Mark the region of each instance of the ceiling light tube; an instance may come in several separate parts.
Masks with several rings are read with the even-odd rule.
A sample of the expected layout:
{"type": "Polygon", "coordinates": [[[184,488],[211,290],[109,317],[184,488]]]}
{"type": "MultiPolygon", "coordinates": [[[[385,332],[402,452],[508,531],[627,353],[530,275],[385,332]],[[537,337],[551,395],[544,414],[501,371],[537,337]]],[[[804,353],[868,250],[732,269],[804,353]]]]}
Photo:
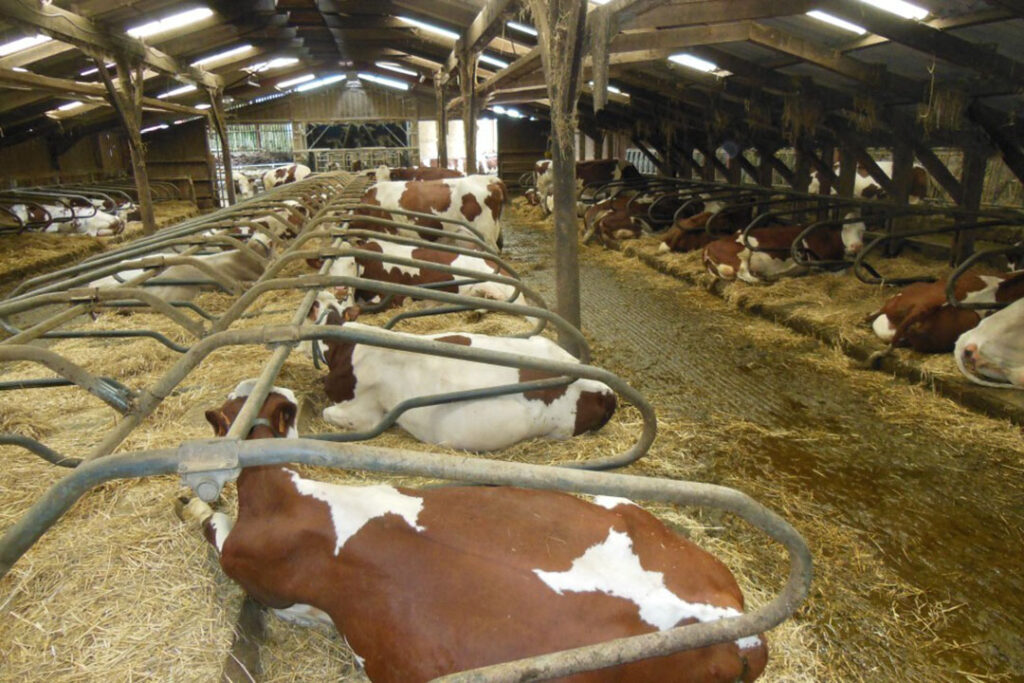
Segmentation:
{"type": "Polygon", "coordinates": [[[478,58],[479,61],[500,68],[507,68],[509,65],[509,63],[497,58],[491,56],[484,53],[481,53],[478,58]]]}
{"type": "Polygon", "coordinates": [[[807,12],[807,15],[820,21],[827,23],[836,27],[859,35],[863,35],[867,33],[866,29],[860,26],[844,20],[822,11],[816,10],[807,12]]]}
{"type": "Polygon", "coordinates": [[[376,62],[375,64],[377,67],[413,77],[418,77],[420,73],[402,67],[396,64],[385,62],[376,62]]]}
{"type": "Polygon", "coordinates": [[[162,99],[174,97],[183,94],[197,90],[197,86],[193,84],[189,84],[157,95],[157,99],[162,99]]]}
{"type": "Polygon", "coordinates": [[[397,18],[402,21],[417,27],[425,31],[448,38],[452,40],[456,40],[460,37],[459,34],[453,31],[406,16],[398,16],[397,18]]]}
{"type": "Polygon", "coordinates": [[[213,11],[208,8],[197,8],[166,17],[160,20],[154,21],[128,29],[125,33],[135,38],[144,38],[199,22],[213,15],[213,11]]]}
{"type": "Polygon", "coordinates": [[[316,78],[315,74],[310,73],[283,81],[277,84],[276,87],[280,89],[286,89],[296,85],[310,81],[316,78]]]}
{"type": "Polygon", "coordinates": [[[359,73],[358,78],[380,85],[406,91],[409,89],[409,85],[404,82],[368,73],[359,73]]]}
{"type": "Polygon", "coordinates": [[[0,57],[6,56],[26,49],[52,40],[50,37],[42,34],[38,34],[34,36],[21,38],[4,44],[0,44],[0,57]]]}
{"type": "Polygon", "coordinates": [[[210,63],[221,61],[229,58],[249,51],[253,49],[252,44],[246,44],[203,58],[192,63],[191,66],[199,66],[210,63]]]}
{"type": "Polygon", "coordinates": [[[323,86],[342,81],[346,79],[346,75],[342,74],[337,74],[312,81],[301,85],[294,89],[297,92],[304,92],[318,88],[323,86]]]}
{"type": "Polygon", "coordinates": [[[906,19],[921,20],[925,18],[930,14],[929,10],[901,0],[859,0],[862,2],[876,7],[880,9],[897,15],[906,19]]]}
{"type": "Polygon", "coordinates": [[[669,57],[669,61],[696,70],[707,73],[711,73],[718,70],[718,66],[710,61],[704,60],[688,53],[679,53],[669,57]]]}
{"type": "Polygon", "coordinates": [[[534,36],[538,36],[538,31],[531,26],[513,21],[509,21],[505,24],[510,28],[528,35],[534,36]]]}

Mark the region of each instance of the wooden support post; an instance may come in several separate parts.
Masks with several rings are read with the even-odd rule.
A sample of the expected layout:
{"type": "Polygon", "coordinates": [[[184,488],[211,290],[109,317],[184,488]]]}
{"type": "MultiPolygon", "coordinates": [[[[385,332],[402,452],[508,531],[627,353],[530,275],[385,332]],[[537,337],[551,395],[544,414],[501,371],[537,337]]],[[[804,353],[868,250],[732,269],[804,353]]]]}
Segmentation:
{"type": "Polygon", "coordinates": [[[772,160],[774,157],[774,149],[766,146],[758,146],[757,150],[760,158],[758,167],[757,182],[763,187],[772,187],[774,177],[772,160]]]}
{"type": "Polygon", "coordinates": [[[156,230],[155,216],[147,169],[145,161],[145,147],[141,138],[142,102],[144,83],[143,76],[144,66],[141,61],[135,65],[134,78],[131,66],[124,57],[118,56],[116,60],[117,68],[118,86],[115,85],[106,68],[103,57],[94,58],[100,75],[108,92],[108,97],[127,132],[130,154],[138,197],[141,220],[144,234],[153,234],[156,230]]]}
{"type": "MultiPolygon", "coordinates": [[[[893,169],[892,177],[894,190],[890,198],[894,203],[905,205],[909,204],[909,193],[914,157],[912,147],[905,141],[899,140],[892,147],[893,169]]],[[[890,234],[895,236],[906,232],[909,228],[909,220],[905,217],[891,219],[890,234]]],[[[899,252],[901,240],[893,239],[888,242],[888,254],[894,258],[899,252]]]]}
{"type": "Polygon", "coordinates": [[[607,106],[608,98],[609,70],[609,51],[612,35],[612,20],[608,7],[603,6],[595,9],[589,22],[591,49],[593,89],[593,110],[595,114],[607,106]]]}
{"type": "Polygon", "coordinates": [[[448,168],[448,146],[447,142],[448,120],[445,98],[445,85],[442,79],[442,75],[439,73],[435,75],[435,92],[437,115],[437,144],[438,166],[442,168],[448,168]]]}
{"type": "MultiPolygon", "coordinates": [[[[959,203],[960,208],[970,211],[975,211],[980,208],[983,192],[985,178],[991,150],[979,144],[964,149],[964,155],[963,174],[961,180],[963,190],[959,203]]],[[[973,253],[976,235],[974,230],[965,230],[956,235],[952,248],[952,265],[959,265],[973,253]]]]}
{"type": "MultiPolygon", "coordinates": [[[[529,5],[537,28],[542,62],[547,79],[550,104],[555,236],[556,252],[556,312],[571,324],[581,326],[580,306],[575,166],[573,151],[573,139],[576,127],[576,113],[587,9],[587,0],[530,0],[529,5]]],[[[578,352],[564,337],[560,342],[571,352],[578,352]]]]}
{"type": "Polygon", "coordinates": [[[669,168],[665,161],[663,160],[642,141],[638,137],[633,137],[632,142],[640,151],[662,174],[667,175],[669,174],[669,168]]]}
{"type": "Polygon", "coordinates": [[[213,124],[221,143],[222,163],[228,205],[234,205],[237,201],[234,183],[232,164],[227,131],[226,116],[223,108],[222,91],[208,88],[207,92],[211,106],[211,114],[210,119],[213,124]]]}
{"type": "Polygon", "coordinates": [[[794,169],[790,183],[792,188],[799,192],[806,192],[810,181],[810,172],[811,164],[808,153],[803,145],[807,144],[802,140],[799,140],[794,146],[795,156],[795,164],[794,169]]]}
{"type": "Polygon", "coordinates": [[[852,197],[854,192],[857,170],[857,162],[855,153],[846,146],[841,146],[839,151],[840,157],[840,171],[837,186],[837,194],[844,197],[852,197]]]}
{"type": "Polygon", "coordinates": [[[476,58],[474,54],[467,52],[460,54],[459,63],[460,84],[462,97],[466,163],[465,175],[475,174],[478,172],[476,150],[478,108],[478,100],[476,92],[476,58]]]}
{"type": "MultiPolygon", "coordinates": [[[[730,156],[728,163],[728,172],[727,176],[729,184],[738,185],[742,184],[742,172],[743,168],[739,159],[737,156],[730,156]]],[[[737,154],[741,155],[742,151],[737,154]]]]}
{"type": "Polygon", "coordinates": [[[820,161],[824,168],[818,168],[819,188],[819,193],[823,195],[830,195],[834,184],[835,177],[832,168],[834,153],[834,146],[830,144],[824,144],[821,149],[820,161]]]}

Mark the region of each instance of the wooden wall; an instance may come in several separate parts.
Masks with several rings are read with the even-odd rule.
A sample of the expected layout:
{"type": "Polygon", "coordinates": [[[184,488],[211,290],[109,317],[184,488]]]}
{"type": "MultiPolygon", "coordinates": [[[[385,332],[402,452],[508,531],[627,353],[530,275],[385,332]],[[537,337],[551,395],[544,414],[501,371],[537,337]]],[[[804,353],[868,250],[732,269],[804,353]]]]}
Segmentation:
{"type": "Polygon", "coordinates": [[[434,118],[433,92],[428,96],[362,83],[360,88],[347,87],[347,81],[333,85],[305,93],[298,93],[247,108],[229,115],[233,122],[257,121],[262,122],[283,121],[325,123],[361,121],[416,121],[422,118],[434,118]]]}
{"type": "Polygon", "coordinates": [[[147,148],[147,165],[151,181],[161,180],[173,182],[180,189],[183,200],[193,197],[200,208],[211,208],[217,205],[217,199],[214,178],[214,164],[208,148],[205,118],[146,134],[142,137],[147,148]]]}
{"type": "Polygon", "coordinates": [[[35,138],[11,147],[0,148],[0,187],[5,187],[89,181],[127,176],[130,165],[126,139],[117,131],[108,131],[86,136],[69,145],[67,141],[61,139],[35,138]]]}
{"type": "Polygon", "coordinates": [[[551,125],[546,121],[530,121],[526,119],[516,119],[505,117],[498,117],[498,176],[507,183],[516,183],[521,175],[533,170],[535,162],[546,157],[547,141],[551,125]]]}

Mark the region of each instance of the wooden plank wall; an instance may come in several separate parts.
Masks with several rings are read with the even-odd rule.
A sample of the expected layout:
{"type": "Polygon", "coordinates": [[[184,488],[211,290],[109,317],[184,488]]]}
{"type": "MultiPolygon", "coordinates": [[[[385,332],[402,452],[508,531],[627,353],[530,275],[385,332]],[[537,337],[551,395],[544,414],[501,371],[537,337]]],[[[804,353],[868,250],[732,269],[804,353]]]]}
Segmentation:
{"type": "Polygon", "coordinates": [[[422,118],[434,118],[434,98],[365,84],[360,88],[346,87],[346,81],[337,85],[284,97],[231,113],[229,118],[233,122],[257,121],[262,122],[283,121],[325,123],[363,121],[416,121],[422,118]]]}
{"type": "Polygon", "coordinates": [[[0,187],[6,187],[90,181],[128,176],[129,168],[127,142],[119,131],[108,131],[83,137],[64,150],[52,149],[47,139],[42,137],[32,139],[20,144],[0,149],[0,187]],[[59,151],[55,158],[54,151],[59,151]]]}
{"type": "Polygon", "coordinates": [[[205,119],[198,120],[147,134],[142,136],[147,148],[147,165],[151,181],[161,180],[173,182],[181,192],[182,199],[194,198],[200,209],[212,208],[217,205],[213,162],[208,146],[205,119]]]}
{"type": "Polygon", "coordinates": [[[521,175],[533,170],[535,162],[546,157],[547,139],[549,132],[549,123],[545,121],[530,121],[526,119],[515,119],[504,117],[498,117],[498,176],[507,183],[516,184],[521,175]]]}

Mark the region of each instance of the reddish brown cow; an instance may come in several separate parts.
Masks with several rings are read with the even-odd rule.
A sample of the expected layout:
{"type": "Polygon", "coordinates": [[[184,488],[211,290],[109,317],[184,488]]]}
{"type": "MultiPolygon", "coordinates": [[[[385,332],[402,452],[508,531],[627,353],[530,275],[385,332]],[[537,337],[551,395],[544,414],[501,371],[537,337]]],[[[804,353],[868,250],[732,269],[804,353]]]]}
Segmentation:
{"type": "Polygon", "coordinates": [[[683,253],[703,248],[718,239],[717,235],[708,233],[705,229],[707,222],[715,214],[705,211],[694,216],[676,221],[675,225],[666,232],[662,239],[662,243],[659,247],[659,252],[667,252],[671,251],[683,253]]]}
{"type": "MultiPolygon", "coordinates": [[[[889,300],[867,319],[877,336],[894,348],[906,347],[922,353],[943,353],[952,352],[959,336],[977,326],[981,320],[989,311],[956,308],[948,304],[946,293],[947,279],[931,283],[914,283],[907,286],[889,300]]],[[[1011,303],[1024,297],[1024,272],[1008,275],[985,275],[969,272],[957,280],[954,294],[958,301],[973,303],[1011,303]]]]}
{"type": "Polygon", "coordinates": [[[650,227],[645,218],[652,199],[644,196],[638,197],[633,193],[621,193],[612,198],[599,202],[588,208],[584,214],[584,241],[588,241],[594,234],[598,234],[606,240],[636,239],[645,227],[650,231],[650,227]]]}
{"type": "Polygon", "coordinates": [[[376,173],[376,179],[380,181],[437,180],[445,178],[453,178],[464,177],[463,173],[454,169],[435,167],[400,167],[394,168],[380,167],[376,173]]]}
{"type": "MultiPolygon", "coordinates": [[[[237,522],[195,498],[183,507],[184,518],[198,522],[220,555],[222,570],[268,607],[292,610],[334,625],[354,651],[371,681],[411,683],[478,667],[702,621],[706,622],[739,615],[744,598],[727,567],[629,500],[599,496],[592,502],[558,492],[499,487],[398,488],[386,485],[344,486],[307,479],[290,467],[266,466],[244,468],[237,481],[237,522]]],[[[753,637],[573,676],[574,683],[752,681],[762,673],[768,657],[763,637],[753,637]]],[[[297,407],[291,391],[274,388],[247,439],[296,436],[297,407]]],[[[222,407],[205,414],[218,436],[226,435],[253,383],[241,384],[222,407]]]]}

